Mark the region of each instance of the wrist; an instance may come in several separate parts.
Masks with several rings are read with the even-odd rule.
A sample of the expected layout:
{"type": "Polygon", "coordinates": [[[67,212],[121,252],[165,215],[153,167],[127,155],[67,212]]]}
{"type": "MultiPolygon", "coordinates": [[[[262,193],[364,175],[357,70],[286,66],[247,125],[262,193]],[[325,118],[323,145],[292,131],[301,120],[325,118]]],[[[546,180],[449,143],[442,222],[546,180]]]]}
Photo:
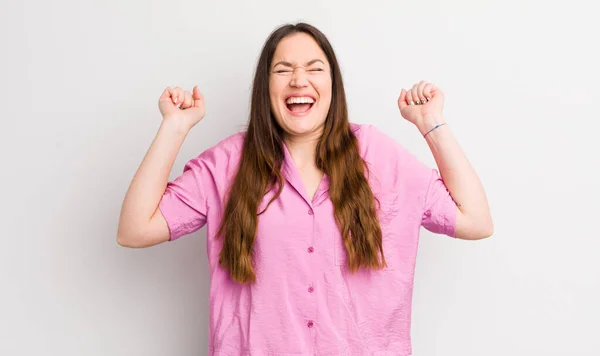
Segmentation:
{"type": "Polygon", "coordinates": [[[184,121],[177,118],[171,119],[163,119],[159,130],[166,132],[172,135],[185,137],[189,133],[190,129],[186,124],[181,121],[184,121]]]}
{"type": "Polygon", "coordinates": [[[445,124],[445,120],[440,116],[424,116],[417,127],[422,136],[426,135],[431,131],[435,129],[440,125],[445,124]]]}

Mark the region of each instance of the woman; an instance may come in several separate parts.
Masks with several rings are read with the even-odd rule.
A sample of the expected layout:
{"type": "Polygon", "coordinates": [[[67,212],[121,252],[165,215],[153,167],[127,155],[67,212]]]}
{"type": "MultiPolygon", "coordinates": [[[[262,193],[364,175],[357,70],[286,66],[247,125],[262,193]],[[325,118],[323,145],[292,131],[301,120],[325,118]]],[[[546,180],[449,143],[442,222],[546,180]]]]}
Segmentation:
{"type": "Polygon", "coordinates": [[[484,190],[442,116],[443,94],[435,85],[423,81],[400,93],[398,103],[401,115],[415,125],[428,142],[441,173],[426,167],[405,149],[373,126],[349,123],[341,74],[333,49],[324,35],[311,25],[303,24],[280,26],[265,42],[255,73],[248,131],[230,136],[188,162],[180,176],[168,183],[168,175],[187,132],[204,117],[204,99],[196,86],[191,94],[179,88],[166,88],[158,102],[164,121],[132,182],[123,203],[117,239],[122,246],[144,247],[175,239],[207,226],[207,250],[211,278],[209,355],[410,355],[410,324],[413,277],[420,228],[464,239],[480,239],[491,235],[493,228],[484,190]]]}

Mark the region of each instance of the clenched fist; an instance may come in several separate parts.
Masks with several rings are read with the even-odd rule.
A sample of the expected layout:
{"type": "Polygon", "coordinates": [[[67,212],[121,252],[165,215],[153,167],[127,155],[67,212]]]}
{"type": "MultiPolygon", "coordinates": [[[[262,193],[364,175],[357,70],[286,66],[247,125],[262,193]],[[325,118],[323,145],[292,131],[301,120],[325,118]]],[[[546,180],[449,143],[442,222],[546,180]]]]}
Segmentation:
{"type": "Polygon", "coordinates": [[[426,134],[430,129],[443,122],[443,117],[444,95],[441,89],[435,85],[426,81],[422,81],[414,84],[412,88],[408,90],[402,89],[398,100],[398,104],[402,117],[416,126],[422,134],[426,134]]]}
{"type": "Polygon", "coordinates": [[[205,106],[204,99],[197,86],[193,87],[193,94],[178,87],[173,88],[171,87],[166,88],[159,99],[159,108],[164,121],[172,121],[179,125],[184,129],[188,131],[204,117],[205,113],[205,106]]]}

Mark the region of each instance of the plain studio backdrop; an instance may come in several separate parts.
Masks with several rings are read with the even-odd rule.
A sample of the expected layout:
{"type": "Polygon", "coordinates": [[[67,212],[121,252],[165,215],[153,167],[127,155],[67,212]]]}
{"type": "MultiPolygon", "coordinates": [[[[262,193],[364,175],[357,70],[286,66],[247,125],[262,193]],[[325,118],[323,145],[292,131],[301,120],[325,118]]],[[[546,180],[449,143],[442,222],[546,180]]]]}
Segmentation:
{"type": "Polygon", "coordinates": [[[445,117],[486,188],[495,224],[495,234],[487,240],[468,242],[422,231],[415,280],[412,336],[415,356],[600,355],[600,235],[598,115],[599,90],[597,5],[593,2],[503,1],[262,1],[24,1],[2,1],[0,8],[1,43],[0,70],[1,234],[0,261],[0,355],[157,355],[190,356],[207,354],[208,326],[208,277],[204,229],[174,242],[139,250],[120,247],[115,240],[120,209],[128,185],[160,125],[157,99],[166,86],[199,87],[206,97],[207,116],[192,130],[177,158],[170,178],[179,175],[187,161],[246,125],[252,77],[260,49],[271,30],[286,22],[306,21],[320,28],[331,40],[342,67],[352,122],[373,124],[385,131],[431,167],[435,162],[419,131],[401,117],[396,102],[400,91],[423,79],[439,85],[446,94],[445,117]]]}

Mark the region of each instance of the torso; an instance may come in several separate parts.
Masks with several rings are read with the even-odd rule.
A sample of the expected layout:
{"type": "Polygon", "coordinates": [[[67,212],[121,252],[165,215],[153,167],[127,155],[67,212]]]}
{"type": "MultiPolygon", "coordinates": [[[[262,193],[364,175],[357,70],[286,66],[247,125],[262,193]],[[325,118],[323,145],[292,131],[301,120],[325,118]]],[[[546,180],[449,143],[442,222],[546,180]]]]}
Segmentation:
{"type": "Polygon", "coordinates": [[[307,193],[309,199],[312,200],[319,185],[321,181],[324,173],[315,166],[309,168],[305,168],[299,171],[299,173],[307,193]]]}
{"type": "MultiPolygon", "coordinates": [[[[282,169],[284,183],[280,195],[257,220],[253,259],[257,280],[254,284],[236,284],[219,262],[224,240],[218,236],[229,186],[242,153],[244,135],[238,134],[202,154],[187,166],[191,171],[169,187],[169,193],[163,196],[161,206],[174,238],[196,231],[206,225],[206,246],[210,275],[210,312],[209,355],[286,355],[305,356],[317,354],[338,355],[411,355],[411,306],[414,273],[420,228],[424,226],[432,231],[453,232],[456,208],[442,182],[435,180],[432,170],[417,161],[415,157],[373,127],[352,125],[358,140],[361,157],[369,166],[369,182],[378,200],[378,215],[382,232],[382,244],[388,267],[382,270],[362,269],[352,274],[348,267],[348,255],[335,215],[335,208],[328,193],[329,181],[310,159],[304,159],[298,170],[287,151],[282,169]],[[273,320],[283,320],[276,329],[263,327],[273,324],[273,320]],[[294,166],[290,170],[285,161],[294,166]]],[[[267,193],[261,202],[261,212],[276,193],[274,189],[267,193]]]]}

